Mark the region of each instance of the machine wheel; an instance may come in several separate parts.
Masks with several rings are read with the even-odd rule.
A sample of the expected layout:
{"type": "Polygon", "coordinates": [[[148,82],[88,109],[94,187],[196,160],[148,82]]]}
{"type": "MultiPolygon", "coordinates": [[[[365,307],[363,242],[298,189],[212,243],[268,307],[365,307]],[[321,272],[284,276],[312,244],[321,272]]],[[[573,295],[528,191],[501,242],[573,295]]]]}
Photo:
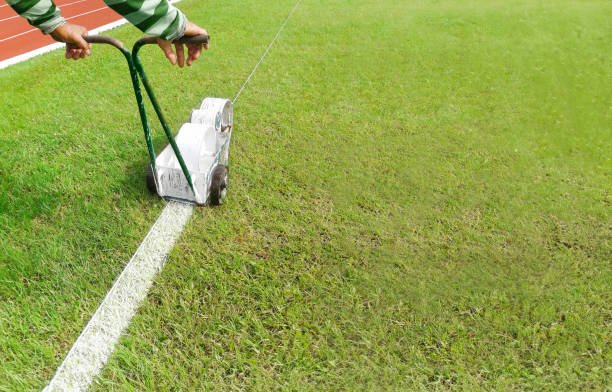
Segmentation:
{"type": "Polygon", "coordinates": [[[219,164],[214,169],[212,173],[211,185],[210,194],[210,205],[221,205],[226,195],[229,181],[229,170],[226,166],[219,164]]]}
{"type": "Polygon", "coordinates": [[[155,181],[152,165],[148,164],[146,168],[146,185],[148,190],[153,194],[157,194],[156,182],[155,181]]]}

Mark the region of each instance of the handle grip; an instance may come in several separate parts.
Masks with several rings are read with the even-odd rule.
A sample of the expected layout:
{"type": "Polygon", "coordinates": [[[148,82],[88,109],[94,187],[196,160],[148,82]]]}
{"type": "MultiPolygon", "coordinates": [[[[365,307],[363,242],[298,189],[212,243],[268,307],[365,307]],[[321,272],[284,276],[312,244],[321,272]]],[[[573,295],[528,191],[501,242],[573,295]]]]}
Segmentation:
{"type": "MultiPolygon", "coordinates": [[[[107,36],[95,35],[84,36],[85,41],[92,44],[107,44],[115,47],[121,50],[126,49],[125,45],[120,41],[112,37],[107,36]]],[[[191,43],[200,44],[204,44],[208,43],[209,39],[209,35],[200,35],[196,36],[188,37],[183,37],[171,42],[178,44],[187,44],[191,43]]],[[[154,36],[146,36],[141,38],[137,41],[135,46],[140,46],[148,44],[156,44],[158,37],[154,36]]]]}
{"type": "MultiPolygon", "coordinates": [[[[208,43],[210,38],[209,35],[202,34],[197,36],[183,37],[179,39],[172,41],[172,43],[179,44],[191,44],[189,43],[198,44],[204,44],[208,43]]],[[[157,44],[158,37],[154,36],[146,36],[141,38],[136,42],[135,46],[140,46],[148,44],[157,44]]]]}
{"type": "Polygon", "coordinates": [[[90,35],[92,36],[85,36],[84,38],[86,42],[93,44],[106,44],[111,45],[121,50],[125,49],[125,45],[120,41],[112,37],[106,36],[94,35],[90,35]]]}

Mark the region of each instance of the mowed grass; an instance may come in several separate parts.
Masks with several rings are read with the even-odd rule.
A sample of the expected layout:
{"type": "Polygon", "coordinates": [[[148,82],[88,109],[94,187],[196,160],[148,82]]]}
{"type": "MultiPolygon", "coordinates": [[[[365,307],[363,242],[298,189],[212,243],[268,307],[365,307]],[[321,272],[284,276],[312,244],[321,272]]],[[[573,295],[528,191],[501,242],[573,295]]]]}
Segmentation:
{"type": "MultiPolygon", "coordinates": [[[[610,205],[611,97],[610,4],[604,1],[304,1],[237,104],[231,159],[231,190],[226,204],[216,209],[198,209],[94,390],[363,389],[605,390],[610,387],[610,205]]],[[[84,63],[62,62],[56,53],[1,71],[0,162],[0,390],[38,389],[45,384],[164,205],[145,191],[141,173],[147,158],[123,60],[110,49],[98,47],[94,56],[84,63]]],[[[293,1],[199,2],[185,0],[179,6],[211,32],[214,44],[201,63],[186,72],[170,69],[152,48],[145,57],[162,102],[173,125],[178,126],[205,95],[232,97],[292,6],[293,1]]],[[[120,28],[112,34],[130,43],[138,34],[133,28],[120,28]]]]}

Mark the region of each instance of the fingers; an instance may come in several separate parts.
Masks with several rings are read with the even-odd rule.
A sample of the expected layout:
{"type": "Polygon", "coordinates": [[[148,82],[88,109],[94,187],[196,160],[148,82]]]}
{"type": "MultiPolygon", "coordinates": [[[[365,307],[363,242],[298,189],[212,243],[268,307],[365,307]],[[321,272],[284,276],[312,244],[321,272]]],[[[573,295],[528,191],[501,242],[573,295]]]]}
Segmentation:
{"type": "Polygon", "coordinates": [[[177,57],[172,48],[172,45],[170,41],[162,40],[163,39],[158,39],[158,45],[164,53],[166,57],[172,65],[175,65],[177,61],[177,57]]]}
{"type": "Polygon", "coordinates": [[[187,65],[190,66],[198,59],[202,51],[202,45],[198,44],[189,44],[188,47],[188,54],[187,65]]]}
{"type": "Polygon", "coordinates": [[[82,58],[90,54],[90,50],[91,46],[89,43],[87,43],[83,37],[87,35],[87,32],[84,28],[83,31],[78,31],[74,36],[73,40],[73,44],[77,46],[81,51],[81,58],[82,58]]]}
{"type": "Polygon", "coordinates": [[[177,59],[178,64],[180,68],[184,67],[185,63],[185,59],[184,48],[183,44],[175,44],[176,53],[177,59]]]}
{"type": "MultiPolygon", "coordinates": [[[[187,65],[190,66],[199,58],[203,49],[208,50],[209,44],[207,43],[203,45],[201,44],[187,44],[188,52],[187,65]]],[[[200,27],[189,21],[188,20],[185,31],[184,36],[208,35],[207,31],[200,27]]]]}
{"type": "MultiPolygon", "coordinates": [[[[183,44],[175,44],[173,50],[171,42],[166,40],[158,39],[158,46],[161,48],[165,55],[172,65],[178,64],[179,67],[184,67],[185,63],[185,57],[184,48],[183,44]]],[[[189,59],[192,53],[190,47],[188,47],[189,52],[188,53],[189,57],[186,64],[191,65],[192,59],[191,63],[189,59]]]]}
{"type": "Polygon", "coordinates": [[[207,34],[206,30],[191,22],[192,21],[187,21],[186,28],[185,32],[184,33],[185,36],[194,36],[198,35],[207,34]]]}
{"type": "Polygon", "coordinates": [[[85,57],[89,55],[89,51],[86,51],[78,48],[76,45],[72,44],[66,44],[66,52],[65,57],[66,59],[70,59],[77,60],[85,57]]]}
{"type": "MultiPolygon", "coordinates": [[[[207,50],[210,44],[187,44],[187,59],[185,56],[185,48],[183,44],[175,44],[174,50],[172,47],[172,42],[158,38],[157,42],[159,47],[161,48],[165,55],[172,65],[178,64],[179,67],[190,66],[199,58],[203,49],[207,50]]],[[[184,36],[208,35],[207,31],[188,21],[184,36]]]]}
{"type": "Polygon", "coordinates": [[[87,29],[82,26],[68,23],[64,23],[51,32],[51,36],[58,41],[67,43],[65,55],[66,59],[72,59],[76,60],[88,56],[90,53],[91,45],[86,42],[84,38],[87,34],[87,29]]]}

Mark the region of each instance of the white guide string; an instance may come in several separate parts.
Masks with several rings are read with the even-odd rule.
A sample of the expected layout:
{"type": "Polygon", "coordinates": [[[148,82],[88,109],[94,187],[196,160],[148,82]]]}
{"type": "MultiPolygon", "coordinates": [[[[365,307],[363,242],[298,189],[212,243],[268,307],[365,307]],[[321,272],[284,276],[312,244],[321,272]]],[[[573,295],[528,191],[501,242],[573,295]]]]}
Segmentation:
{"type": "Polygon", "coordinates": [[[244,82],[232,100],[232,103],[236,104],[235,103],[246,86],[255,73],[259,66],[267,55],[277,39],[280,35],[291,17],[301,2],[301,0],[298,0],[288,15],[285,19],[274,37],[256,64],[253,69],[244,82]]]}

